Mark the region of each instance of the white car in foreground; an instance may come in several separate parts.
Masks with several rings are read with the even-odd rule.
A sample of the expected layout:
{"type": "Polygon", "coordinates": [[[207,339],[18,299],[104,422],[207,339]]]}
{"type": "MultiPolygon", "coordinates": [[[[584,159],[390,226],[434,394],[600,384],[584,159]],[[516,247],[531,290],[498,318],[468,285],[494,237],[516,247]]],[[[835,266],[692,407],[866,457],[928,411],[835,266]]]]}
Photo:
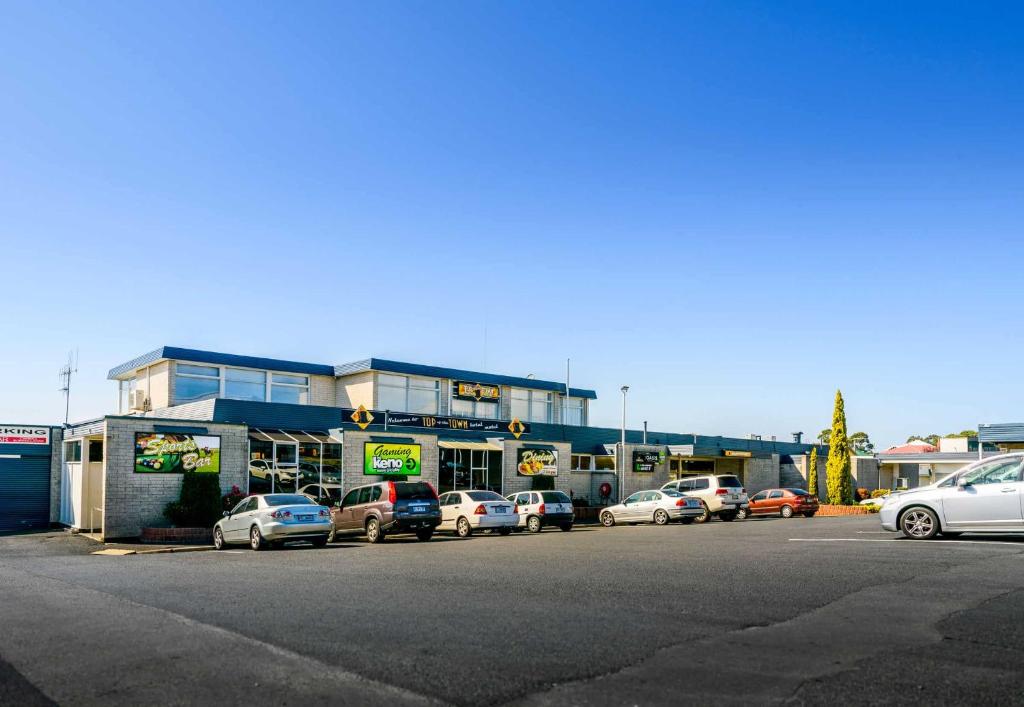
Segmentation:
{"type": "Polygon", "coordinates": [[[887,530],[900,531],[907,537],[913,539],[930,539],[939,534],[950,538],[965,532],[1024,532],[1024,454],[1017,453],[991,457],[975,463],[937,483],[884,497],[880,512],[882,527],[887,530]]]}
{"type": "Polygon", "coordinates": [[[460,537],[469,537],[475,530],[496,529],[501,535],[509,535],[518,523],[518,516],[514,511],[514,505],[496,492],[484,490],[451,491],[441,495],[439,500],[442,520],[436,530],[445,531],[453,531],[460,537]]]}

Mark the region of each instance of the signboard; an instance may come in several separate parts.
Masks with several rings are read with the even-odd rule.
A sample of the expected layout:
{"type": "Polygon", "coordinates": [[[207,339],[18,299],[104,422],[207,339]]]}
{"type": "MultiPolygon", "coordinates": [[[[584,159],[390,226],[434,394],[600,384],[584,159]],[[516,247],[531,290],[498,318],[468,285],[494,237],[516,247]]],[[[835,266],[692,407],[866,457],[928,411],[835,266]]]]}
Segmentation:
{"type": "Polygon", "coordinates": [[[421,445],[412,443],[392,443],[364,442],[364,475],[388,475],[395,474],[400,475],[417,476],[421,475],[421,445]]]}
{"type": "Polygon", "coordinates": [[[557,450],[538,449],[520,448],[517,453],[517,470],[519,475],[526,476],[557,476],[557,464],[558,454],[557,450]]]}
{"type": "Polygon", "coordinates": [[[0,425],[0,444],[39,445],[50,445],[50,428],[45,426],[5,425],[0,425]]]}
{"type": "Polygon", "coordinates": [[[183,473],[189,471],[208,473],[220,473],[220,436],[137,432],[135,436],[135,473],[183,473]]]}
{"type": "Polygon", "coordinates": [[[728,457],[739,457],[748,458],[752,457],[752,451],[728,450],[724,450],[724,455],[728,457]]]}
{"type": "Polygon", "coordinates": [[[487,385],[483,385],[479,383],[460,381],[453,381],[453,397],[457,399],[466,400],[497,402],[500,398],[500,388],[497,386],[487,385]]]}
{"type": "MultiPolygon", "coordinates": [[[[432,429],[457,430],[493,432],[501,432],[510,431],[508,422],[494,419],[470,418],[383,412],[370,415],[370,411],[363,409],[365,414],[376,425],[386,424],[386,428],[418,427],[432,429]]],[[[524,423],[518,423],[519,434],[529,433],[531,425],[524,423]]],[[[342,409],[342,414],[356,421],[352,415],[358,411],[351,409],[342,409]]],[[[365,423],[358,422],[361,429],[365,429],[370,423],[365,416],[361,418],[365,423]]]]}
{"type": "Polygon", "coordinates": [[[661,460],[661,456],[659,452],[655,451],[633,451],[633,468],[634,472],[645,473],[654,473],[655,467],[661,460]]]}

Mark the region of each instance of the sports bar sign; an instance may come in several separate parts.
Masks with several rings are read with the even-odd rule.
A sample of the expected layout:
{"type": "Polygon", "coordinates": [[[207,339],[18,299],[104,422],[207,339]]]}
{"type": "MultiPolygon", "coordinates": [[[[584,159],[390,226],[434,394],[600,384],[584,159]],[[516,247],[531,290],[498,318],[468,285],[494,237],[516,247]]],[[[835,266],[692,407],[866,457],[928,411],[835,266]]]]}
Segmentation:
{"type": "Polygon", "coordinates": [[[39,445],[50,445],[50,427],[40,426],[10,425],[0,425],[0,444],[39,445]]]}

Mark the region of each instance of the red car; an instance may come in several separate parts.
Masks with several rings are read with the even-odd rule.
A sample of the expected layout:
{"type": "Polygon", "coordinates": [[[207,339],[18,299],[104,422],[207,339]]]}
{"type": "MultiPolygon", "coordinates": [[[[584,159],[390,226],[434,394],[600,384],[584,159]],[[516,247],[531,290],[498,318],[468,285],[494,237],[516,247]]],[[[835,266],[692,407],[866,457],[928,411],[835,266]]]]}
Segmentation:
{"type": "Polygon", "coordinates": [[[749,502],[749,515],[779,515],[784,518],[789,518],[796,514],[801,514],[808,518],[813,516],[818,510],[819,506],[818,498],[801,489],[783,488],[765,490],[751,496],[749,502]]]}

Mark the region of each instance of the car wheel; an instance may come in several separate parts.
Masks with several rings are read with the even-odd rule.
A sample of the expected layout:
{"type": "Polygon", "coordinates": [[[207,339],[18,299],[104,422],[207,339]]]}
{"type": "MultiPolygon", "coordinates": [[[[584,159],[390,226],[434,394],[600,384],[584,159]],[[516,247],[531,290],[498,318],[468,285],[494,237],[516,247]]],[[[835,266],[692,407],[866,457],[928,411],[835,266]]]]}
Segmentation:
{"type": "Polygon", "coordinates": [[[312,545],[316,548],[321,548],[325,547],[328,543],[329,539],[329,535],[324,535],[324,536],[312,539],[311,541],[312,545]]]}
{"type": "Polygon", "coordinates": [[[267,545],[258,526],[255,525],[251,527],[250,534],[250,547],[255,551],[259,551],[265,549],[267,545]]]}
{"type": "Polygon", "coordinates": [[[659,509],[655,511],[653,518],[655,524],[660,525],[666,525],[669,521],[669,517],[666,511],[659,509]]]}
{"type": "Polygon", "coordinates": [[[793,511],[792,507],[788,505],[783,505],[780,511],[781,518],[791,518],[793,515],[793,511]]]}
{"type": "Polygon", "coordinates": [[[699,523],[704,523],[708,522],[711,518],[711,514],[706,504],[707,503],[702,502],[702,515],[694,517],[694,522],[699,523]]]}
{"type": "Polygon", "coordinates": [[[225,547],[225,543],[222,531],[220,527],[214,528],[213,538],[214,546],[216,550],[223,550],[225,547]]]}
{"type": "Polygon", "coordinates": [[[503,536],[507,536],[511,535],[512,531],[512,528],[508,527],[504,527],[499,529],[499,534],[503,536]]]}
{"type": "Polygon", "coordinates": [[[747,518],[749,514],[748,509],[741,508],[736,511],[736,519],[743,520],[747,518]]]}
{"type": "Polygon", "coordinates": [[[539,533],[542,528],[542,524],[541,520],[539,516],[530,516],[527,521],[527,529],[532,533],[539,533]]]}
{"type": "Polygon", "coordinates": [[[811,511],[813,512],[806,512],[803,514],[806,518],[810,518],[814,517],[815,513],[815,512],[811,511]]]}
{"type": "Polygon", "coordinates": [[[681,523],[685,525],[691,524],[695,521],[693,517],[684,517],[680,519],[680,523],[681,523]]]}
{"type": "Polygon", "coordinates": [[[936,515],[930,510],[923,507],[912,507],[906,511],[900,520],[900,529],[907,538],[918,540],[925,540],[933,538],[939,531],[939,525],[936,515]]]}
{"type": "Polygon", "coordinates": [[[615,525],[615,520],[613,515],[610,511],[606,511],[601,514],[600,518],[601,524],[605,527],[611,527],[615,525]]]}
{"type": "Polygon", "coordinates": [[[737,515],[735,511],[721,511],[718,515],[719,519],[726,522],[731,522],[736,519],[737,515]]]}
{"type": "Polygon", "coordinates": [[[461,538],[466,538],[472,535],[473,530],[467,518],[461,517],[457,520],[456,527],[456,535],[461,538]]]}
{"type": "Polygon", "coordinates": [[[572,530],[573,528],[573,523],[564,523],[559,526],[561,530],[567,532],[572,530]]]}
{"type": "Polygon", "coordinates": [[[379,519],[371,518],[366,523],[366,528],[365,526],[367,540],[372,544],[379,543],[383,541],[385,534],[380,527],[379,519]]]}
{"type": "Polygon", "coordinates": [[[434,529],[432,528],[423,529],[417,530],[416,534],[418,541],[429,541],[432,537],[434,533],[434,529]]]}

